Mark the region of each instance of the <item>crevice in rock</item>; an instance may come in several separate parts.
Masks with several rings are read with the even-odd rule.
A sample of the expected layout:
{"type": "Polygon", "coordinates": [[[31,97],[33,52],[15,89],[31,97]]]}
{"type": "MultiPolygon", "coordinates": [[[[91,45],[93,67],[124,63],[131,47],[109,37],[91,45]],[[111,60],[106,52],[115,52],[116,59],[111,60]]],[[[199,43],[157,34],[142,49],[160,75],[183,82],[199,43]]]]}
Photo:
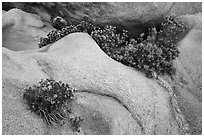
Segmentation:
{"type": "Polygon", "coordinates": [[[36,59],[37,63],[40,67],[43,72],[50,78],[54,78],[54,72],[53,72],[50,64],[45,60],[40,59],[36,59]]]}
{"type": "MultiPolygon", "coordinates": [[[[180,58],[178,58],[179,62],[180,63],[182,67],[184,72],[186,72],[193,83],[195,85],[197,85],[195,86],[199,89],[201,88],[199,87],[198,86],[194,80],[189,72],[188,73],[186,66],[185,68],[185,64],[184,66],[180,58]]],[[[188,58],[187,55],[182,55],[185,56],[187,58],[188,58]]],[[[191,73],[192,73],[192,72],[191,71],[191,73]]]]}
{"type": "MultiPolygon", "coordinates": [[[[5,54],[3,52],[2,58],[3,62],[11,62],[9,63],[13,66],[15,66],[18,71],[21,71],[25,70],[22,66],[22,65],[17,62],[16,63],[14,59],[9,56],[11,55],[5,54]]],[[[10,66],[10,65],[9,64],[9,66],[10,66]]]]}
{"type": "Polygon", "coordinates": [[[175,2],[173,2],[170,7],[168,11],[167,10],[166,14],[169,14],[171,10],[175,4],[175,2]]]}
{"type": "Polygon", "coordinates": [[[82,92],[91,93],[89,94],[94,94],[110,98],[114,100],[120,104],[130,113],[133,118],[137,123],[140,127],[141,129],[141,133],[144,134],[145,134],[145,130],[141,120],[141,118],[137,118],[140,116],[137,116],[131,112],[131,111],[128,107],[128,106],[124,104],[121,100],[116,97],[115,96],[103,93],[99,93],[93,92],[90,90],[86,90],[88,89],[84,90],[78,90],[76,91],[77,93],[82,92]]]}
{"type": "Polygon", "coordinates": [[[166,82],[168,81],[166,81],[160,77],[156,76],[156,82],[168,92],[170,97],[169,103],[170,103],[172,114],[180,130],[185,134],[189,134],[190,131],[189,126],[189,125],[185,119],[184,115],[183,115],[178,103],[178,98],[176,94],[174,92],[176,91],[166,82]]]}

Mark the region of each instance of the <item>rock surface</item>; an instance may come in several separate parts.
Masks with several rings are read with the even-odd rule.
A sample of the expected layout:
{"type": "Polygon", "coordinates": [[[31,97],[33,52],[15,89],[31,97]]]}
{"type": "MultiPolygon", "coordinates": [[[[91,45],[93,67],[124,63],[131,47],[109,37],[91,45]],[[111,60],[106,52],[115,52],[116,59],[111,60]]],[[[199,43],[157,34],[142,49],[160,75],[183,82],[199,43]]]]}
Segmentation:
{"type": "Polygon", "coordinates": [[[143,32],[148,30],[148,28],[156,25],[162,22],[163,19],[167,16],[173,14],[177,16],[181,15],[190,14],[194,14],[202,11],[202,4],[198,2],[168,2],[109,2],[88,2],[74,3],[71,2],[67,3],[10,3],[4,3],[3,6],[5,10],[11,6],[19,8],[28,12],[33,12],[44,18],[48,20],[57,16],[60,16],[64,18],[69,22],[79,22],[83,20],[87,20],[92,22],[100,26],[103,26],[107,24],[111,24],[121,29],[127,29],[132,37],[137,37],[143,32]]]}
{"type": "MultiPolygon", "coordinates": [[[[198,89],[201,90],[202,86],[202,14],[200,13],[195,15],[181,16],[180,18],[188,21],[189,27],[191,27],[191,29],[188,33],[182,40],[178,42],[178,46],[181,53],[179,56],[178,60],[175,61],[175,66],[177,67],[178,73],[182,73],[188,75],[188,78],[186,79],[191,79],[191,83],[188,84],[190,88],[191,87],[193,86],[198,88],[195,92],[196,92],[199,90],[198,89]]],[[[202,100],[202,96],[201,91],[199,91],[200,92],[196,93],[195,94],[200,101],[202,100]]],[[[185,83],[184,81],[183,85],[185,83]]]]}
{"type": "MultiPolygon", "coordinates": [[[[91,37],[86,34],[77,33],[69,35],[58,41],[48,48],[46,52],[16,52],[3,48],[3,99],[3,119],[6,117],[11,110],[15,110],[21,112],[21,115],[17,113],[10,115],[20,121],[22,116],[26,121],[30,118],[22,114],[23,113],[30,113],[25,107],[22,102],[23,87],[27,85],[37,84],[40,79],[49,77],[69,83],[74,87],[86,93],[87,94],[79,94],[76,102],[81,105],[76,105],[76,109],[80,115],[90,122],[84,122],[85,126],[84,127],[83,132],[89,134],[98,134],[106,132],[108,129],[108,134],[181,134],[181,133],[176,122],[171,114],[171,108],[169,102],[169,97],[168,93],[153,81],[148,79],[142,74],[111,59],[103,52],[91,37]],[[10,90],[11,87],[6,87],[6,85],[13,85],[14,89],[10,90]],[[83,116],[85,112],[81,113],[79,112],[84,110],[87,115],[83,116]],[[92,112],[96,112],[96,119],[92,112]],[[97,124],[97,121],[104,124],[97,124]],[[95,106],[97,101],[99,105],[95,106]],[[16,107],[17,104],[22,107],[16,107]],[[15,103],[16,99],[19,103],[15,103]],[[92,108],[94,110],[87,111],[92,108]],[[10,105],[10,103],[15,104],[15,105],[10,105]]],[[[31,133],[38,134],[42,134],[42,129],[44,134],[52,134],[45,128],[41,128],[45,126],[39,118],[31,113],[33,121],[32,124],[26,123],[22,123],[21,126],[12,127],[12,119],[4,120],[3,123],[4,134],[27,134],[31,133]],[[34,123],[40,124],[39,129],[30,131],[23,128],[25,127],[31,129],[36,126],[34,123]]]]}
{"type": "Polygon", "coordinates": [[[180,85],[175,84],[179,87],[181,100],[180,101],[181,106],[184,113],[190,124],[192,134],[198,134],[202,133],[202,14],[200,13],[201,14],[193,15],[183,16],[183,19],[187,20],[191,26],[192,28],[186,36],[186,37],[179,42],[178,45],[181,53],[180,54],[178,60],[175,61],[175,65],[177,69],[177,72],[176,83],[178,83],[178,80],[180,85]]]}
{"type": "Polygon", "coordinates": [[[34,14],[27,13],[19,9],[12,9],[7,12],[5,12],[2,16],[2,31],[3,47],[16,51],[17,50],[37,49],[38,47],[38,42],[40,37],[45,37],[48,32],[51,28],[47,27],[42,21],[40,17],[34,14]]]}
{"type": "MultiPolygon", "coordinates": [[[[184,121],[178,121],[174,114],[178,113],[175,108],[180,107],[185,118],[189,125],[191,134],[201,134],[202,126],[202,104],[200,98],[201,90],[195,90],[191,89],[193,84],[183,86],[180,79],[186,77],[187,82],[192,82],[189,77],[180,65],[175,63],[179,73],[172,81],[168,81],[177,91],[179,107],[172,104],[172,97],[167,90],[159,85],[155,80],[146,78],[143,74],[112,59],[106,55],[89,35],[82,33],[73,33],[44,48],[26,51],[15,51],[9,50],[5,45],[2,49],[2,128],[2,133],[5,134],[93,134],[187,134],[183,129],[184,121]],[[76,95],[77,99],[73,103],[73,114],[83,118],[82,129],[80,133],[73,132],[68,122],[61,127],[47,128],[43,120],[34,114],[27,110],[22,98],[25,86],[37,84],[40,80],[48,77],[65,82],[78,89],[76,95]]],[[[200,16],[198,13],[196,20],[196,16],[183,16],[182,18],[187,20],[192,28],[186,36],[179,44],[180,49],[182,53],[179,59],[183,62],[184,66],[188,68],[187,71],[191,71],[197,73],[190,75],[196,80],[200,80],[201,73],[199,64],[203,64],[199,61],[201,48],[200,26],[199,22],[200,16]],[[198,54],[187,57],[190,61],[186,62],[185,55],[189,55],[193,49],[198,54]],[[195,64],[197,68],[190,67],[187,63],[195,64]]],[[[14,33],[13,37],[16,37],[11,44],[14,48],[19,43],[27,45],[24,41],[29,36],[34,37],[33,33],[27,33],[30,27],[26,27],[23,39],[17,38],[18,33],[14,33]]],[[[3,28],[8,24],[13,21],[4,21],[3,28]]],[[[15,28],[23,27],[20,25],[14,26],[15,28]]],[[[15,20],[13,24],[18,24],[15,20]]],[[[7,37],[8,42],[11,37],[7,37]]],[[[3,38],[3,43],[6,41],[3,38]]]]}
{"type": "Polygon", "coordinates": [[[2,14],[6,13],[6,11],[4,10],[2,10],[2,14]]]}
{"type": "Polygon", "coordinates": [[[174,2],[172,5],[172,6],[169,12],[171,14],[173,14],[177,16],[186,15],[190,15],[195,14],[201,12],[202,12],[202,3],[200,2],[174,2]]]}
{"type": "Polygon", "coordinates": [[[180,53],[178,58],[174,61],[174,65],[177,71],[175,76],[174,76],[172,80],[167,79],[175,89],[177,95],[179,99],[179,105],[189,124],[190,128],[190,132],[193,134],[201,134],[202,132],[202,13],[197,13],[199,14],[179,16],[179,20],[180,19],[187,23],[190,30],[184,38],[177,43],[180,53]]]}

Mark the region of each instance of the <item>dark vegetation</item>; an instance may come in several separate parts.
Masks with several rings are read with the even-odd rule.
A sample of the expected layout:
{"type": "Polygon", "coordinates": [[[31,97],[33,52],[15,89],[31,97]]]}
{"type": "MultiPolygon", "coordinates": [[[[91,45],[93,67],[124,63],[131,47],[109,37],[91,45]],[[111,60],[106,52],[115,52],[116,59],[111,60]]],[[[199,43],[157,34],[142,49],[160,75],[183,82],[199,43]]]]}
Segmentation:
{"type": "Polygon", "coordinates": [[[70,118],[69,116],[72,110],[71,109],[70,102],[74,100],[75,99],[74,94],[75,89],[71,88],[68,84],[62,83],[61,81],[57,82],[55,80],[51,79],[45,79],[47,80],[42,80],[40,81],[38,86],[34,85],[36,86],[26,88],[24,94],[23,93],[23,98],[28,106],[28,110],[30,110],[42,118],[46,124],[50,127],[56,125],[60,125],[64,124],[65,120],[67,119],[69,120],[74,131],[78,131],[78,129],[82,120],[82,119],[78,117],[74,118],[74,122],[73,123],[73,118],[70,118]]]}
{"type": "MultiPolygon", "coordinates": [[[[59,16],[68,20],[66,20],[69,25],[72,24],[78,24],[80,21],[74,17],[73,16],[75,13],[76,9],[82,9],[83,7],[83,5],[90,5],[90,7],[92,6],[92,2],[55,2],[2,2],[2,9],[6,11],[11,10],[9,9],[17,8],[29,13],[37,14],[39,13],[35,10],[38,9],[39,9],[45,12],[50,14],[51,19],[55,18],[55,17],[59,16]]],[[[50,22],[50,20],[46,20],[49,22],[50,22]]],[[[95,2],[98,3],[100,2],[95,2]]]]}
{"type": "Polygon", "coordinates": [[[79,25],[70,25],[65,27],[60,30],[53,30],[48,34],[46,38],[41,38],[39,45],[40,48],[45,46],[58,40],[71,33],[78,32],[85,32],[92,36],[92,37],[104,52],[114,59],[124,64],[135,68],[145,73],[147,77],[153,77],[153,73],[156,73],[158,75],[162,75],[166,74],[171,75],[175,73],[175,69],[173,66],[173,60],[178,56],[179,52],[176,43],[182,36],[183,33],[185,33],[187,28],[181,23],[176,20],[174,16],[170,16],[165,19],[157,28],[149,28],[148,34],[141,34],[138,39],[134,39],[129,37],[126,30],[122,30],[119,34],[115,26],[107,25],[103,28],[96,27],[92,24],[87,22],[82,21],[79,25]]]}
{"type": "Polygon", "coordinates": [[[78,132],[80,132],[81,122],[84,120],[80,117],[73,117],[75,118],[71,118],[70,121],[71,126],[73,131],[78,132]]]}

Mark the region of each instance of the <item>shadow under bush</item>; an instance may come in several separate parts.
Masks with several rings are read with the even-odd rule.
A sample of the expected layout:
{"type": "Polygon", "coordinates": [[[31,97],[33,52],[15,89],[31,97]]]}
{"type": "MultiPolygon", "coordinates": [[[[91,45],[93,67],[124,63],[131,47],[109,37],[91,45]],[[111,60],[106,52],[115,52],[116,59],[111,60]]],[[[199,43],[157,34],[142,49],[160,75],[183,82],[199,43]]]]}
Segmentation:
{"type": "Polygon", "coordinates": [[[83,119],[79,117],[70,117],[70,115],[72,111],[71,101],[75,99],[74,95],[75,89],[70,87],[69,84],[62,83],[61,81],[57,82],[55,80],[51,79],[47,79],[45,80],[41,80],[38,85],[32,86],[30,86],[24,90],[26,91],[23,93],[23,98],[28,106],[28,110],[29,110],[37,115],[44,120],[48,127],[56,126],[59,125],[63,125],[67,119],[71,124],[71,128],[76,132],[79,132],[80,124],[81,123],[83,119]]]}
{"type": "Polygon", "coordinates": [[[182,22],[177,20],[174,16],[170,16],[165,19],[157,28],[150,28],[147,34],[142,33],[138,39],[134,39],[128,36],[126,30],[123,30],[118,33],[117,28],[111,25],[107,25],[102,28],[97,27],[90,23],[83,21],[77,25],[70,25],[65,27],[60,30],[53,30],[48,34],[46,38],[41,38],[39,44],[40,48],[52,43],[58,40],[71,33],[78,32],[85,32],[92,36],[92,37],[104,52],[112,58],[124,64],[135,68],[145,73],[147,77],[153,77],[154,74],[161,75],[167,74],[170,75],[174,74],[176,70],[173,66],[173,60],[179,55],[179,51],[176,45],[176,42],[181,39],[186,32],[187,32],[187,28],[182,22]]]}

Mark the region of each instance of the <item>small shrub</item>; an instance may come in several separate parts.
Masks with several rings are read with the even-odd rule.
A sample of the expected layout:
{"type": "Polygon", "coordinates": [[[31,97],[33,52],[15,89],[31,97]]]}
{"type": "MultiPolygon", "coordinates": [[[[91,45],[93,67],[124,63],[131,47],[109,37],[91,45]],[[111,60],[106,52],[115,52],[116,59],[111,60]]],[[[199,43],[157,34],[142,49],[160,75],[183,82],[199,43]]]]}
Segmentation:
{"type": "Polygon", "coordinates": [[[76,26],[72,25],[68,26],[67,26],[60,31],[58,31],[55,29],[52,30],[48,33],[46,38],[40,38],[40,42],[38,43],[39,47],[40,48],[41,48],[47,45],[55,42],[67,35],[71,33],[77,32],[81,32],[80,31],[76,26]]]}
{"type": "Polygon", "coordinates": [[[91,23],[84,21],[83,20],[80,24],[76,25],[76,28],[81,32],[85,32],[89,34],[91,34],[92,31],[99,29],[99,28],[95,26],[91,23]]]}
{"type": "Polygon", "coordinates": [[[85,33],[92,34],[90,33],[96,29],[96,28],[93,24],[83,21],[81,23],[77,25],[73,25],[67,26],[63,28],[60,30],[52,29],[54,30],[52,30],[48,33],[46,38],[40,38],[40,40],[38,44],[39,46],[39,48],[41,48],[47,45],[55,42],[67,35],[72,33],[79,32],[87,32],[85,33]]]}
{"type": "Polygon", "coordinates": [[[167,39],[171,40],[175,43],[183,37],[182,33],[183,34],[185,34],[186,31],[187,33],[187,28],[182,22],[175,18],[176,17],[172,15],[172,16],[167,17],[161,24],[159,28],[158,39],[159,40],[163,41],[163,39],[167,39]]]}
{"type": "Polygon", "coordinates": [[[176,20],[174,16],[171,16],[166,18],[163,23],[160,24],[159,29],[154,28],[150,28],[147,37],[144,38],[144,33],[140,35],[140,37],[136,40],[128,37],[126,29],[121,32],[123,33],[117,33],[116,27],[107,24],[104,28],[100,28],[96,27],[92,24],[84,21],[79,24],[74,26],[75,25],[68,26],[64,28],[60,31],[55,30],[50,32],[47,36],[47,38],[41,38],[40,40],[39,47],[42,47],[46,45],[54,42],[67,35],[71,33],[78,32],[85,32],[92,36],[92,37],[104,52],[112,58],[124,64],[135,68],[145,73],[147,77],[153,77],[153,73],[160,75],[166,74],[171,75],[175,73],[175,69],[173,66],[173,60],[178,56],[179,52],[177,48],[176,43],[182,36],[186,32],[186,28],[183,24],[176,20]]]}
{"type": "Polygon", "coordinates": [[[73,131],[76,132],[80,132],[81,122],[84,120],[80,117],[74,117],[76,118],[71,118],[70,121],[71,126],[73,131]]]}
{"type": "Polygon", "coordinates": [[[116,27],[114,27],[110,25],[107,25],[103,28],[105,29],[96,29],[93,31],[92,31],[90,35],[92,36],[92,37],[104,52],[110,56],[112,55],[114,51],[123,46],[127,45],[128,41],[126,39],[128,38],[127,33],[127,31],[123,30],[123,33],[119,34],[116,33],[116,27]]]}
{"type": "Polygon", "coordinates": [[[173,66],[173,60],[179,55],[179,51],[176,45],[176,42],[183,36],[181,35],[187,31],[187,30],[185,26],[177,21],[174,17],[167,17],[165,21],[161,24],[160,28],[157,32],[156,28],[150,28],[149,30],[149,34],[146,39],[143,38],[144,34],[141,34],[139,40],[130,39],[130,41],[122,47],[118,49],[115,49],[118,51],[113,52],[110,56],[116,60],[121,62],[126,65],[129,66],[133,67],[145,73],[147,77],[153,77],[153,73],[155,73],[159,75],[163,75],[166,74],[171,75],[175,74],[175,69],[173,66]]]}
{"type": "Polygon", "coordinates": [[[55,80],[49,79],[44,80],[46,81],[41,80],[38,86],[30,87],[26,88],[24,94],[23,93],[23,98],[26,102],[28,106],[29,111],[30,110],[42,118],[47,124],[47,125],[52,126],[58,124],[59,124],[66,118],[67,118],[69,113],[71,113],[71,110],[63,108],[68,104],[73,100],[74,100],[74,93],[75,89],[72,88],[67,84],[60,82],[61,81],[57,82],[55,80]]]}

